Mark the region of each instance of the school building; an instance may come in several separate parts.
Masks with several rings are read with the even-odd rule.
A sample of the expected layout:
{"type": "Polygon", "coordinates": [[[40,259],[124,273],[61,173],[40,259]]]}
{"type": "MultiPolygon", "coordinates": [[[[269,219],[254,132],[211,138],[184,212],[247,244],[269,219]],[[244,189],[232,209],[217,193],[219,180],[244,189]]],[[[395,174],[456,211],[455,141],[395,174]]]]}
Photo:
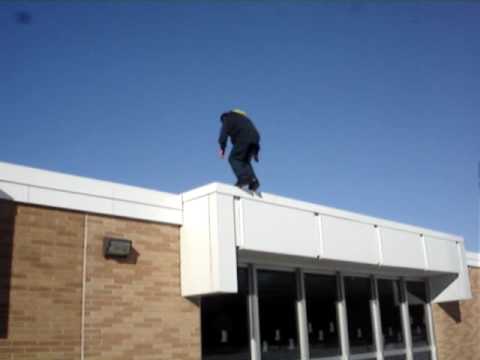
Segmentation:
{"type": "Polygon", "coordinates": [[[228,185],[213,183],[182,194],[173,194],[4,163],[0,163],[0,360],[314,360],[380,359],[391,360],[480,360],[480,255],[466,251],[462,237],[269,194],[253,194],[228,185]]]}

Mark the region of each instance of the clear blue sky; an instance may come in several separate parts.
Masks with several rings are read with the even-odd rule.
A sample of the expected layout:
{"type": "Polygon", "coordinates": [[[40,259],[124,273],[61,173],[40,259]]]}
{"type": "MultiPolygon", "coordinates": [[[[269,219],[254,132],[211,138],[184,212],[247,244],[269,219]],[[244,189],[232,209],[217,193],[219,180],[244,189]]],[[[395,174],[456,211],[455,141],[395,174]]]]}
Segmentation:
{"type": "Polygon", "coordinates": [[[177,193],[214,181],[231,183],[235,181],[226,161],[217,159],[217,141],[220,113],[235,106],[248,112],[261,130],[263,150],[258,172],[264,191],[463,235],[470,250],[480,250],[477,227],[479,198],[477,167],[480,156],[480,2],[427,2],[255,1],[175,2],[74,2],[23,3],[0,1],[0,160],[177,193]],[[18,12],[30,12],[31,20],[27,25],[18,21],[18,12]]]}

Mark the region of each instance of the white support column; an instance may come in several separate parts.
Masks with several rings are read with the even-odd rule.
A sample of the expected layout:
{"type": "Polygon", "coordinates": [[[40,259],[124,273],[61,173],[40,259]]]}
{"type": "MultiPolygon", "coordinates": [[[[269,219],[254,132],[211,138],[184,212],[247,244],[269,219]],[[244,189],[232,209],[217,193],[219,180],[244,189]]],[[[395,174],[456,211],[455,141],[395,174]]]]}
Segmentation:
{"type": "Polygon", "coordinates": [[[306,298],[304,280],[303,272],[300,268],[296,270],[297,295],[296,308],[297,312],[298,334],[299,339],[298,341],[300,348],[301,360],[309,360],[310,356],[309,355],[308,327],[307,323],[306,302],[306,298]]]}
{"type": "Polygon", "coordinates": [[[344,280],[343,275],[338,271],[336,276],[337,282],[337,311],[338,327],[338,331],[340,342],[342,354],[342,359],[347,360],[349,359],[349,344],[348,325],[345,293],[344,280]]]}
{"type": "Polygon", "coordinates": [[[248,302],[249,324],[250,342],[251,360],[261,360],[260,328],[259,323],[259,316],[258,293],[257,272],[254,265],[249,265],[248,269],[249,287],[248,302]]]}
{"type": "Polygon", "coordinates": [[[427,303],[425,306],[426,327],[428,340],[431,350],[431,356],[432,360],[437,360],[438,358],[437,354],[435,338],[433,322],[433,318],[431,306],[431,303],[427,303]]]}
{"type": "Polygon", "coordinates": [[[426,327],[428,340],[431,348],[431,352],[432,360],[437,360],[438,358],[436,344],[434,325],[432,309],[431,300],[430,287],[425,284],[427,296],[427,302],[425,306],[426,327]]]}
{"type": "Polygon", "coordinates": [[[409,314],[407,294],[406,283],[403,277],[400,281],[401,306],[401,313],[403,333],[405,341],[406,351],[406,356],[407,360],[413,360],[412,341],[411,335],[410,318],[409,314]]]}
{"type": "Polygon", "coordinates": [[[374,332],[374,338],[376,349],[377,356],[377,360],[383,360],[383,336],[381,322],[380,305],[379,303],[378,288],[376,279],[373,275],[371,278],[371,294],[370,307],[372,319],[372,328],[374,332]]]}

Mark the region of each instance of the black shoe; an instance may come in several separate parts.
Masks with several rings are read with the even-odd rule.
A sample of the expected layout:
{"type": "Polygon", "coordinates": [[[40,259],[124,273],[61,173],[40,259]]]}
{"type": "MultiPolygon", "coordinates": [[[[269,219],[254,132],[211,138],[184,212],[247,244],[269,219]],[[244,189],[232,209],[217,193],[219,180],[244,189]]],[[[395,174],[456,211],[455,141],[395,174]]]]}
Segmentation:
{"type": "Polygon", "coordinates": [[[260,184],[257,178],[253,179],[249,184],[249,190],[254,191],[255,193],[260,186],[260,184]]]}
{"type": "Polygon", "coordinates": [[[241,188],[239,189],[243,189],[246,186],[250,184],[248,181],[240,181],[240,180],[235,183],[235,186],[241,188]]]}

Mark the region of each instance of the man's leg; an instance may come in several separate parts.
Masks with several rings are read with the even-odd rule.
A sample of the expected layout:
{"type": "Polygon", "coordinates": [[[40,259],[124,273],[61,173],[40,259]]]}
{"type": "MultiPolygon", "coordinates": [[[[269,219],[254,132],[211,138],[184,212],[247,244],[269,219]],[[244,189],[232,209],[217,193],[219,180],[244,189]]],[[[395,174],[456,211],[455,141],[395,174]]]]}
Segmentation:
{"type": "Polygon", "coordinates": [[[248,185],[250,181],[250,172],[248,158],[248,145],[238,144],[232,148],[229,157],[229,162],[231,166],[233,171],[237,178],[237,186],[241,186],[248,185]]]}
{"type": "Polygon", "coordinates": [[[251,161],[254,155],[255,150],[254,146],[256,145],[252,144],[254,145],[249,145],[246,158],[245,159],[246,173],[249,179],[256,179],[256,176],[253,168],[251,164],[251,161]]]}
{"type": "Polygon", "coordinates": [[[258,154],[258,145],[256,144],[250,144],[248,151],[248,155],[246,160],[247,162],[246,166],[249,179],[249,189],[255,191],[259,188],[260,184],[257,177],[251,164],[252,158],[258,154]]]}

